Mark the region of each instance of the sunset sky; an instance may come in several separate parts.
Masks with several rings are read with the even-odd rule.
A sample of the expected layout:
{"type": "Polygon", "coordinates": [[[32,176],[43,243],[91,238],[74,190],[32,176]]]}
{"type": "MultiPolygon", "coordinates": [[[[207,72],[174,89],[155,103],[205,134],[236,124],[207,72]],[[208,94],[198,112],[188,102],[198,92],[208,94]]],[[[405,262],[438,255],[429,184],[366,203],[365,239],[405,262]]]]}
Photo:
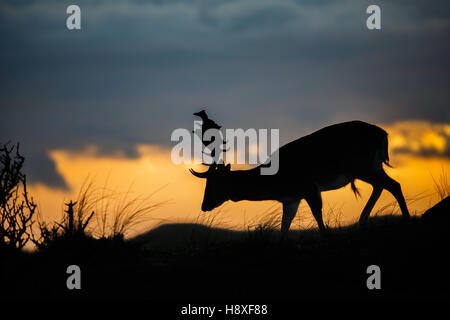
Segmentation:
{"type": "MultiPolygon", "coordinates": [[[[172,164],[170,156],[172,130],[179,128],[193,129],[194,112],[205,108],[213,119],[228,128],[276,128],[280,130],[281,145],[330,124],[357,119],[380,125],[389,133],[392,169],[387,172],[402,185],[406,198],[410,199],[410,210],[418,215],[437,201],[433,181],[443,172],[450,174],[450,64],[450,2],[446,0],[427,1],[423,0],[374,1],[346,0],[173,0],[61,1],[57,0],[23,1],[8,0],[0,2],[0,143],[19,142],[26,161],[25,169],[31,186],[30,191],[39,204],[41,213],[50,221],[61,215],[64,201],[75,197],[86,178],[90,177],[98,187],[106,186],[119,192],[131,189],[133,195],[148,196],[157,190],[151,201],[166,203],[154,211],[154,221],[192,221],[198,219],[205,181],[193,177],[188,170],[191,166],[172,164]],[[66,27],[66,7],[74,3],[81,7],[81,30],[69,31],[66,27]],[[371,3],[381,6],[381,30],[368,30],[366,9],[371,3]]],[[[370,194],[370,188],[362,182],[356,182],[362,191],[362,199],[356,199],[348,186],[341,190],[324,193],[324,217],[332,210],[342,212],[342,222],[356,221],[370,194]]],[[[243,227],[273,206],[273,202],[253,203],[225,203],[219,213],[230,226],[243,227]]],[[[309,209],[302,203],[298,214],[303,220],[312,219],[309,209]]],[[[385,191],[375,209],[393,201],[393,197],[385,191]]]]}

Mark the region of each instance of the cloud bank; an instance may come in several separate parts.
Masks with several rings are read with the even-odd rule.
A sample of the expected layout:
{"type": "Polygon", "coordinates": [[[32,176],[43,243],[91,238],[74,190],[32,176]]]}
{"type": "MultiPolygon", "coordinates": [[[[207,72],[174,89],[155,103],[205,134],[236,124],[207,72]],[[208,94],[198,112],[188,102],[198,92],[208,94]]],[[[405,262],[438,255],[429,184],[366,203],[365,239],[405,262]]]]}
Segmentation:
{"type": "Polygon", "coordinates": [[[367,1],[255,0],[170,1],[158,0],[78,1],[82,14],[82,31],[68,31],[65,26],[65,4],[55,0],[31,1],[8,1],[0,3],[0,75],[1,101],[0,136],[2,140],[20,141],[26,158],[30,180],[61,188],[67,186],[49,157],[50,150],[59,149],[80,150],[89,145],[97,145],[101,154],[121,154],[127,157],[135,157],[137,144],[170,145],[170,132],[176,128],[192,126],[192,113],[204,107],[226,127],[280,128],[282,143],[334,122],[357,119],[378,123],[391,123],[408,120],[421,120],[433,123],[449,123],[449,62],[450,2],[434,1],[432,6],[425,0],[379,1],[382,11],[382,31],[368,31],[365,25],[367,1]]]}

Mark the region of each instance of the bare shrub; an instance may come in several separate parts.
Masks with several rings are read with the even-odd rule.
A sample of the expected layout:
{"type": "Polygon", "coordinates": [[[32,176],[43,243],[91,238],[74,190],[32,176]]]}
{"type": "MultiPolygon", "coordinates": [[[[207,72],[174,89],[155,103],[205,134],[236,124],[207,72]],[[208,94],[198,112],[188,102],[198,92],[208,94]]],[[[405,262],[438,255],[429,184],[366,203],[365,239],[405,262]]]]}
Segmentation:
{"type": "Polygon", "coordinates": [[[37,206],[34,201],[29,195],[27,189],[26,175],[22,171],[25,158],[19,152],[19,144],[11,146],[5,144],[0,149],[0,245],[19,250],[27,244],[31,237],[31,228],[33,224],[33,219],[37,206]]]}

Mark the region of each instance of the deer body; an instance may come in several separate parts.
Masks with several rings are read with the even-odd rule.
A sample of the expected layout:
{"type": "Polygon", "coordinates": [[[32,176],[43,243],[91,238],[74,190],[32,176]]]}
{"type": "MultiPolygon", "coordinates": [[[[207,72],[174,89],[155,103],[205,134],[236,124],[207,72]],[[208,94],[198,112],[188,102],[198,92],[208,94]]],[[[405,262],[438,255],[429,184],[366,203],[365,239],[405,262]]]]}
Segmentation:
{"type": "Polygon", "coordinates": [[[296,213],[301,200],[305,198],[318,224],[320,231],[325,229],[322,218],[322,205],[321,192],[341,188],[351,183],[353,191],[357,194],[358,192],[354,184],[354,179],[359,179],[373,185],[373,192],[360,217],[360,222],[365,222],[383,189],[390,191],[398,202],[404,217],[409,217],[409,213],[399,184],[387,175],[383,168],[383,163],[389,165],[387,133],[382,129],[374,125],[359,121],[352,121],[329,126],[287,144],[279,149],[279,171],[274,175],[260,175],[260,166],[247,170],[230,171],[230,166],[222,167],[212,166],[206,173],[200,174],[190,170],[195,175],[208,178],[201,210],[206,211],[211,210],[228,200],[235,201],[248,200],[252,201],[273,200],[281,202],[283,206],[282,231],[287,232],[296,213]]]}

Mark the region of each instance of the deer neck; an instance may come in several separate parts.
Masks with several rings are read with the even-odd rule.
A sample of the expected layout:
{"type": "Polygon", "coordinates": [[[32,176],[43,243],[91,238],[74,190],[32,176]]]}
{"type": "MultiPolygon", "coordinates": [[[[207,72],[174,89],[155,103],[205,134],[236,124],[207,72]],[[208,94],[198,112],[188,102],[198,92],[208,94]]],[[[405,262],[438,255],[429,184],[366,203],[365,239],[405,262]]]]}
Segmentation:
{"type": "Polygon", "coordinates": [[[252,200],[264,200],[264,192],[268,185],[261,183],[264,177],[259,174],[259,168],[257,172],[256,168],[248,170],[239,170],[230,172],[230,176],[228,178],[226,183],[226,187],[228,192],[229,200],[233,201],[252,200]]]}

